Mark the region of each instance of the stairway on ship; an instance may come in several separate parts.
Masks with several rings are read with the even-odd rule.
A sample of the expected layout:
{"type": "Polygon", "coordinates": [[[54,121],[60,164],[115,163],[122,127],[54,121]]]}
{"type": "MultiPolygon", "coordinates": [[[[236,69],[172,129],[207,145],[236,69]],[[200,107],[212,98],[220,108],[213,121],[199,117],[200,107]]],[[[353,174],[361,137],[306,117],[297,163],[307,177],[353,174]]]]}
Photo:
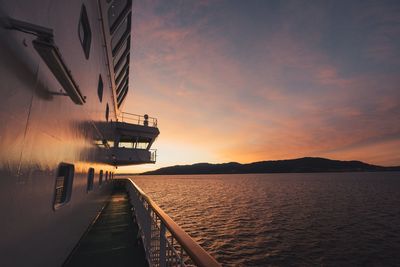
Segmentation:
{"type": "Polygon", "coordinates": [[[83,266],[135,266],[139,267],[144,266],[148,266],[145,255],[144,249],[138,233],[138,225],[133,221],[132,211],[132,207],[129,202],[127,193],[122,189],[115,189],[109,201],[101,213],[89,229],[84,235],[77,246],[63,265],[68,267],[83,266]]]}

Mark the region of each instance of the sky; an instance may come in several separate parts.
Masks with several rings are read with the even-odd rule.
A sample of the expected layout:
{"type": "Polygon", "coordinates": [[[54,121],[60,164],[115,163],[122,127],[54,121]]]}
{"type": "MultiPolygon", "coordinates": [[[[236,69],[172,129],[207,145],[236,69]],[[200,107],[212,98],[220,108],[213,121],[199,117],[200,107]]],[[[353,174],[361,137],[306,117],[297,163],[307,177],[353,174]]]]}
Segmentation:
{"type": "Polygon", "coordinates": [[[313,156],[344,160],[361,160],[369,163],[387,166],[400,164],[400,1],[336,0],[310,1],[240,0],[179,1],[148,0],[133,3],[130,91],[125,104],[125,111],[157,117],[161,134],[153,146],[157,151],[157,164],[122,169],[141,172],[166,166],[205,162],[218,163],[235,161],[243,163],[266,160],[286,159],[313,156]]]}

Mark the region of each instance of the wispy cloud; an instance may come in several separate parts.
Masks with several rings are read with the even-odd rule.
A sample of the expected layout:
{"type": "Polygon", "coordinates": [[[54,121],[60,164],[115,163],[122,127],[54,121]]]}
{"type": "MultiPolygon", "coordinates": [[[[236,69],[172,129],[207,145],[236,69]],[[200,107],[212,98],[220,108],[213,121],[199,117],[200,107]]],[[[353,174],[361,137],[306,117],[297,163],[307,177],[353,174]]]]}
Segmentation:
{"type": "Polygon", "coordinates": [[[308,1],[285,1],[275,5],[271,2],[179,1],[148,1],[136,2],[133,24],[133,69],[128,108],[131,112],[149,113],[159,117],[161,134],[158,146],[167,148],[169,155],[159,156],[159,165],[171,164],[171,157],[177,164],[201,161],[247,161],[317,155],[345,158],[351,157],[381,164],[400,164],[394,151],[399,151],[400,138],[395,137],[400,131],[399,24],[400,16],[398,4],[391,6],[385,1],[371,3],[364,1],[347,4],[343,1],[327,1],[312,3],[308,1]],[[185,157],[181,144],[191,153],[192,157],[185,157]],[[174,142],[178,146],[174,152],[174,142]]]}

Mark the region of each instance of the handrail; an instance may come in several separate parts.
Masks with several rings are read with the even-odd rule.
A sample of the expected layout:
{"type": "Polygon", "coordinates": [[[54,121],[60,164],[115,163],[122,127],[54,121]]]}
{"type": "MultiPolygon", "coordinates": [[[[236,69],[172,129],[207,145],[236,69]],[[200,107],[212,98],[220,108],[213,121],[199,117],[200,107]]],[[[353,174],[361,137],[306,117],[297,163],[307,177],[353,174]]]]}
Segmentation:
{"type": "Polygon", "coordinates": [[[153,127],[157,127],[157,118],[151,117],[150,118],[147,114],[145,115],[141,115],[125,112],[121,112],[120,115],[117,116],[119,120],[120,120],[123,122],[128,122],[140,125],[153,127]]]}
{"type": "MultiPolygon", "coordinates": [[[[163,242],[163,244],[169,246],[173,251],[175,246],[166,240],[165,231],[167,229],[187,254],[192,261],[196,266],[203,267],[220,267],[221,265],[198,244],[177,224],[173,220],[150,198],[129,178],[123,178],[119,180],[126,180],[132,187],[135,190],[139,197],[143,199],[148,204],[144,207],[148,206],[147,210],[151,209],[158,217],[160,221],[160,235],[163,235],[164,239],[163,241],[160,239],[160,244],[163,242]]],[[[161,248],[161,244],[158,248],[158,253],[165,252],[165,248],[161,248]]],[[[180,266],[186,266],[182,257],[181,258],[181,262],[177,264],[180,266]]],[[[161,266],[166,265],[160,262],[156,266],[161,266]]],[[[134,207],[136,211],[139,207],[134,207]]],[[[147,242],[152,242],[150,241],[144,241],[147,242]]],[[[134,196],[130,196],[131,198],[134,196]]]]}

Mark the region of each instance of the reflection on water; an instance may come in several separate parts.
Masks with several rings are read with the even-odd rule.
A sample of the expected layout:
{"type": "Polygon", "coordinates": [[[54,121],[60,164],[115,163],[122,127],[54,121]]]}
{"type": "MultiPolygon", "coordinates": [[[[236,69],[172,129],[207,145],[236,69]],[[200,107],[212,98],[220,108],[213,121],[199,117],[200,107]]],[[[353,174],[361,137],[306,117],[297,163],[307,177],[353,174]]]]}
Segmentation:
{"type": "Polygon", "coordinates": [[[339,174],[268,174],[157,176],[136,176],[132,179],[180,225],[200,244],[225,266],[313,266],[317,265],[332,266],[354,265],[385,266],[400,265],[400,173],[341,173],[339,174]]]}

